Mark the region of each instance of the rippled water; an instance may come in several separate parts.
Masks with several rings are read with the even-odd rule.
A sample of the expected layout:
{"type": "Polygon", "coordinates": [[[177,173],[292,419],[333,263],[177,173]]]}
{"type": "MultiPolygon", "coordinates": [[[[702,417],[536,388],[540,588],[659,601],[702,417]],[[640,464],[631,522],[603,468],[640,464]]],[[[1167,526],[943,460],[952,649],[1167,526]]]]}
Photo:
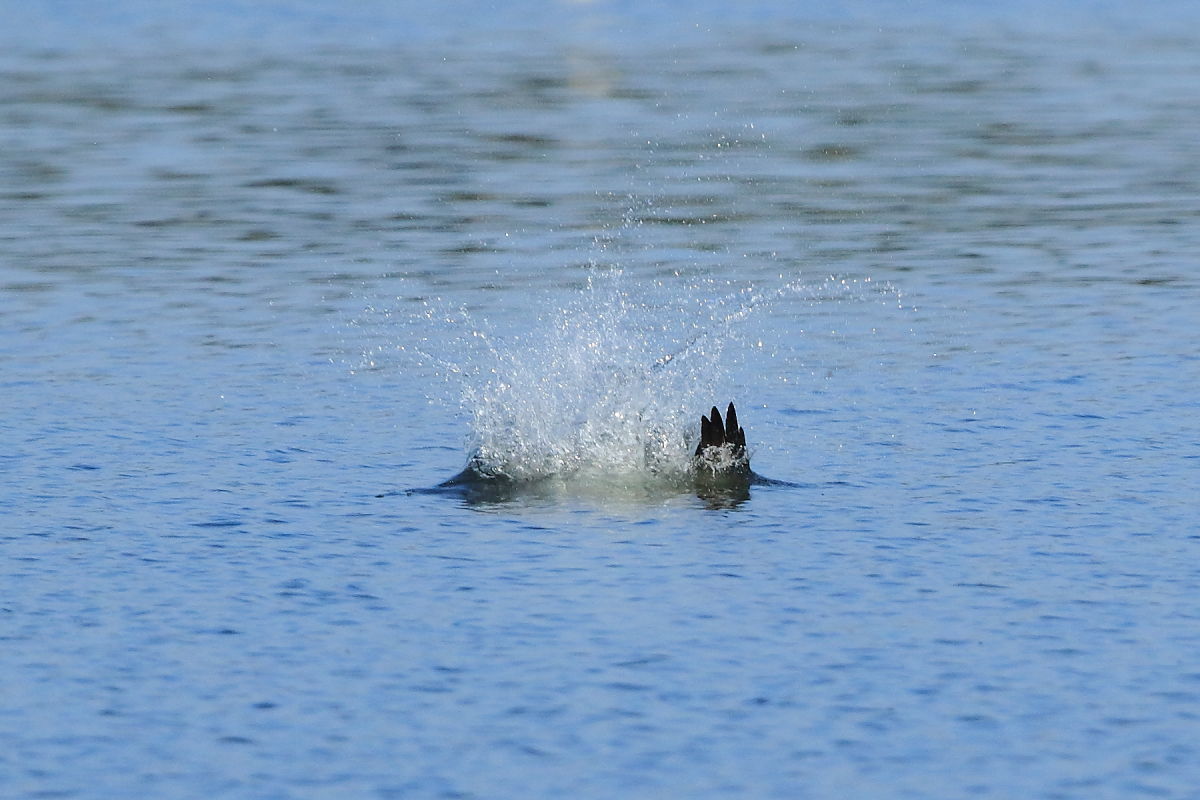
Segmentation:
{"type": "Polygon", "coordinates": [[[86,18],[26,9],[0,42],[0,539],[0,794],[6,797],[1195,797],[1200,788],[1200,653],[1198,488],[1200,55],[1193,10],[1183,4],[962,12],[874,3],[805,16],[764,5],[636,11],[608,5],[526,6],[471,15],[306,3],[255,11],[219,4],[185,19],[130,1],[86,18]],[[703,411],[734,399],[748,434],[755,471],[776,481],[723,504],[649,479],[641,453],[684,459],[703,411]],[[420,492],[456,474],[473,446],[551,482],[500,497],[420,492]]]}

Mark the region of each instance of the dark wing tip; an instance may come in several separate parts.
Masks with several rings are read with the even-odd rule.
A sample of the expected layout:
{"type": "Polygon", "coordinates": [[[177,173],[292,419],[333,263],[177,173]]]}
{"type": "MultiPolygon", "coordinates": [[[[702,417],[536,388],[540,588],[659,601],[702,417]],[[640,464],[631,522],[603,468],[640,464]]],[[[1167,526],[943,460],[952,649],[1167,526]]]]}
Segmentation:
{"type": "Polygon", "coordinates": [[[708,418],[702,414],[700,422],[701,433],[699,441],[696,448],[695,455],[699,456],[705,447],[710,446],[711,432],[711,427],[708,418]]]}
{"type": "Polygon", "coordinates": [[[735,441],[736,434],[740,427],[738,421],[734,405],[731,401],[728,406],[726,414],[725,429],[727,436],[727,440],[731,441],[735,441]]]}
{"type": "Polygon", "coordinates": [[[727,407],[724,422],[718,409],[715,405],[708,416],[701,414],[701,431],[700,439],[695,450],[695,455],[700,456],[708,447],[719,447],[726,444],[733,445],[733,453],[744,456],[746,452],[746,437],[744,429],[739,423],[734,405],[731,401],[727,407]]]}
{"type": "Polygon", "coordinates": [[[713,435],[713,443],[718,445],[723,444],[726,440],[726,432],[725,427],[722,422],[720,413],[717,407],[713,406],[711,410],[711,417],[710,424],[713,435]]]}

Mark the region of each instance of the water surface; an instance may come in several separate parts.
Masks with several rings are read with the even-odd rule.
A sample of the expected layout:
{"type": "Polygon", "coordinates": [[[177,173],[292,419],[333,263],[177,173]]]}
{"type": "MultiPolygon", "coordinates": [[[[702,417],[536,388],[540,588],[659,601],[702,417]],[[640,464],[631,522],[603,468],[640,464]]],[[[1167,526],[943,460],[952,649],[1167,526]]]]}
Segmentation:
{"type": "Polygon", "coordinates": [[[661,12],[565,5],[500,19],[299,4],[292,14],[216,7],[189,19],[126,2],[90,19],[26,10],[0,56],[0,526],[0,675],[0,793],[13,797],[1193,797],[1200,782],[1196,488],[1200,466],[1197,344],[1200,46],[1183,4],[1148,4],[1140,16],[1115,8],[955,12],[854,4],[809,17],[768,7],[661,12]],[[719,503],[648,482],[629,444],[695,434],[700,412],[736,400],[758,473],[792,484],[755,486],[741,502],[719,503]],[[407,491],[449,479],[482,441],[536,470],[559,459],[604,465],[612,481],[565,480],[490,502],[407,491]]]}

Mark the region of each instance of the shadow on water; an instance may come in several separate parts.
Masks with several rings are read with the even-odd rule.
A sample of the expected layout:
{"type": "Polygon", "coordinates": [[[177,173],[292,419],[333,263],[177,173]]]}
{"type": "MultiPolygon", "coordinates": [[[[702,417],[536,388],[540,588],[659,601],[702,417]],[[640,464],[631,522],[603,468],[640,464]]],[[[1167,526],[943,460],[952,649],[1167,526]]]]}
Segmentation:
{"type": "Polygon", "coordinates": [[[453,477],[432,487],[408,489],[377,495],[383,497],[402,495],[432,495],[453,498],[466,507],[484,510],[498,507],[561,502],[565,498],[588,499],[609,503],[613,502],[639,504],[659,503],[690,495],[696,498],[709,510],[734,510],[750,500],[754,487],[803,488],[802,484],[772,479],[750,472],[731,475],[693,474],[670,477],[637,475],[583,476],[549,476],[533,480],[519,480],[485,475],[469,466],[453,477]]]}

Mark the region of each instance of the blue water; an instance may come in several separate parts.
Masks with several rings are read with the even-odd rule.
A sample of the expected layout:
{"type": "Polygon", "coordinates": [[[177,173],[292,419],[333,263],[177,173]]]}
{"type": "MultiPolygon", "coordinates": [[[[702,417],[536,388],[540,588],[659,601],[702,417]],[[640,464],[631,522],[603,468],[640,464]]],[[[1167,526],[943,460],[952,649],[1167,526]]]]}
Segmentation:
{"type": "Polygon", "coordinates": [[[769,5],[520,4],[485,9],[214,4],[187,13],[129,1],[96,10],[61,2],[9,10],[0,57],[0,797],[25,798],[530,798],[1014,798],[1200,797],[1200,400],[1200,212],[1200,45],[1195,8],[1180,2],[979,8],[873,2],[796,12],[769,5]],[[735,400],[757,473],[773,480],[725,502],[656,477],[694,446],[701,412],[735,400]],[[474,448],[486,451],[529,486],[498,496],[422,492],[457,474],[474,448]]]}

